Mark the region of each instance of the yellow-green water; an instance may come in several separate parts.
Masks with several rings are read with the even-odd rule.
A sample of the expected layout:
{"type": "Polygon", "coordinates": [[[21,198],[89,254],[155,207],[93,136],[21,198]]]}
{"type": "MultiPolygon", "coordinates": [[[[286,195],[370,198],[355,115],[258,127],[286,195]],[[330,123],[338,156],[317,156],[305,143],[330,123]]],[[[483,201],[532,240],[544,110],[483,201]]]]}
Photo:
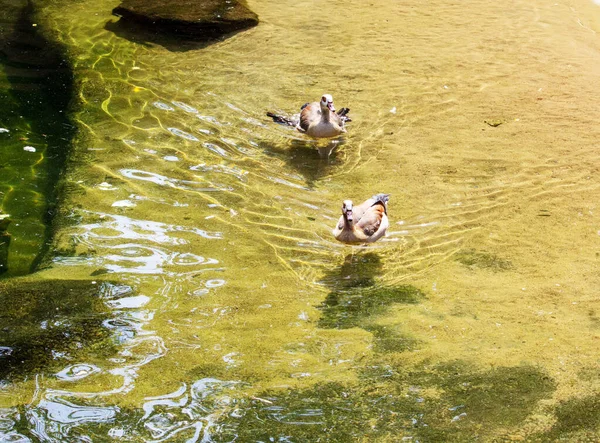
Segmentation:
{"type": "Polygon", "coordinates": [[[74,66],[80,103],[75,158],[67,172],[68,191],[53,266],[31,279],[83,279],[100,285],[107,309],[105,325],[115,336],[117,348],[111,356],[91,352],[84,362],[59,353],[55,357],[56,372],[40,371],[3,385],[0,397],[10,431],[48,442],[86,435],[93,441],[232,441],[313,441],[411,441],[597,440],[599,422],[593,411],[600,402],[598,261],[600,254],[597,87],[600,74],[600,7],[590,2],[511,1],[426,2],[355,1],[249,2],[262,21],[259,26],[204,48],[180,51],[129,42],[104,28],[117,1],[78,2],[54,0],[41,7],[38,21],[66,46],[74,66]],[[320,157],[314,145],[291,129],[274,125],[264,115],[267,110],[291,111],[326,92],[333,94],[337,107],[350,106],[353,120],[345,137],[328,159],[320,157]],[[361,200],[381,191],[391,194],[389,236],[372,246],[352,249],[335,243],[330,233],[345,198],[361,200]]]}

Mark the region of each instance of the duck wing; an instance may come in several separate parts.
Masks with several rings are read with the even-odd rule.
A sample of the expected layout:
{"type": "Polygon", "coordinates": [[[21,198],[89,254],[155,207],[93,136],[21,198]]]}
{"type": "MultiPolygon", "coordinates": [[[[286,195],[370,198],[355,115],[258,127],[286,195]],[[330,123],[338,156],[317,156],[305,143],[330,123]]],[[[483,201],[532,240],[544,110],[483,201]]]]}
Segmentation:
{"type": "Polygon", "coordinates": [[[383,219],[386,214],[386,210],[384,204],[375,204],[369,208],[362,216],[359,221],[355,225],[355,229],[359,229],[367,237],[371,237],[378,231],[381,226],[383,219]]]}
{"type": "Polygon", "coordinates": [[[387,203],[389,200],[389,194],[377,194],[358,205],[353,207],[353,212],[355,219],[358,222],[361,218],[369,209],[375,205],[383,206],[385,212],[387,215],[387,203]]]}
{"type": "Polygon", "coordinates": [[[312,103],[306,104],[302,107],[299,121],[298,126],[304,131],[306,131],[310,125],[318,122],[321,118],[320,104],[317,101],[312,103]]]}

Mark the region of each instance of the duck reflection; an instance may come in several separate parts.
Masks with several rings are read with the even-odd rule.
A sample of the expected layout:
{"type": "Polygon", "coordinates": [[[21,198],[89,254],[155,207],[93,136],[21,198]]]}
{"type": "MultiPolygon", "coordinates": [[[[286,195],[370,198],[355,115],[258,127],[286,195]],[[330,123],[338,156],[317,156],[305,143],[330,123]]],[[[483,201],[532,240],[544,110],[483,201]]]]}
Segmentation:
{"type": "Polygon", "coordinates": [[[343,139],[325,140],[307,140],[293,139],[286,145],[280,145],[267,142],[263,142],[259,143],[259,147],[268,155],[281,159],[292,168],[302,175],[308,186],[312,187],[316,181],[332,173],[342,162],[338,155],[339,149],[345,143],[343,139]]]}
{"type": "Polygon", "coordinates": [[[382,315],[394,304],[398,303],[409,304],[417,304],[424,298],[424,294],[417,288],[411,285],[386,286],[379,283],[376,277],[382,273],[382,263],[378,254],[372,252],[364,254],[348,254],[341,266],[324,277],[321,282],[332,289],[319,308],[322,312],[322,316],[319,322],[319,327],[326,328],[344,329],[358,327],[368,330],[373,330],[375,317],[382,315]]]}

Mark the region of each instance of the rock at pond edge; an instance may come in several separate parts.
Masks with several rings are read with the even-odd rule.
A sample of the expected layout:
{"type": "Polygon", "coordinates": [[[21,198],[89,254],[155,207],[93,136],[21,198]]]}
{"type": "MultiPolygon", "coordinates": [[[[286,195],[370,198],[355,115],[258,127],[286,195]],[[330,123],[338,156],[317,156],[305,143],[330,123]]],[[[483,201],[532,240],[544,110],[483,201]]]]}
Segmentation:
{"type": "Polygon", "coordinates": [[[258,18],[256,14],[246,7],[242,1],[236,0],[200,0],[196,1],[184,0],[124,0],[119,6],[113,9],[113,14],[121,17],[120,24],[125,25],[129,23],[133,25],[143,26],[146,30],[199,40],[210,40],[232,32],[258,25],[258,18]]]}

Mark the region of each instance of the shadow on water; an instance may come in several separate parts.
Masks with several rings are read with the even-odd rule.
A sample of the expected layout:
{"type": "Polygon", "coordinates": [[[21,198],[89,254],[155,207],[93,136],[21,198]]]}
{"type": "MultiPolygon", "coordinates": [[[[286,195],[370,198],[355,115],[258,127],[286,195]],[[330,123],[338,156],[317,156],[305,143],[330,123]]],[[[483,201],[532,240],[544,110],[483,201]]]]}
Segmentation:
{"type": "Polygon", "coordinates": [[[404,438],[422,441],[473,441],[492,434],[494,430],[521,425],[535,410],[539,401],[551,397],[556,385],[546,374],[532,366],[503,367],[482,371],[461,361],[457,361],[409,372],[401,367],[373,366],[364,372],[357,384],[324,383],[305,390],[285,390],[263,392],[238,407],[239,420],[230,419],[235,425],[235,434],[240,441],[399,441],[404,438]]]}
{"type": "Polygon", "coordinates": [[[580,370],[578,374],[578,387],[583,387],[583,391],[589,390],[595,393],[577,398],[572,398],[559,402],[554,409],[554,413],[555,421],[550,429],[534,435],[533,441],[598,441],[597,432],[600,422],[600,414],[597,413],[600,409],[600,395],[595,387],[600,381],[600,369],[596,366],[591,367],[585,367],[580,370]]]}
{"type": "Polygon", "coordinates": [[[0,125],[6,130],[1,134],[5,149],[0,154],[0,211],[11,216],[13,222],[6,231],[13,237],[9,252],[7,276],[21,275],[34,271],[47,251],[52,233],[51,225],[56,209],[59,196],[58,182],[71,148],[71,141],[75,133],[68,114],[72,101],[74,80],[72,71],[63,48],[46,39],[36,23],[32,2],[21,1],[4,6],[5,16],[1,19],[2,29],[0,36],[0,66],[5,74],[5,85],[0,71],[0,125]]]}
{"type": "Polygon", "coordinates": [[[0,379],[21,379],[43,372],[54,371],[65,365],[65,362],[74,360],[84,355],[88,356],[105,357],[115,352],[112,332],[103,324],[111,314],[100,296],[101,286],[88,281],[68,280],[36,281],[25,278],[13,278],[0,283],[0,303],[3,307],[0,316],[0,379]]]}
{"type": "Polygon", "coordinates": [[[378,254],[370,252],[365,254],[351,254],[346,257],[344,263],[336,270],[325,276],[321,281],[332,289],[322,304],[318,307],[323,313],[317,324],[321,328],[347,329],[356,327],[364,329],[372,333],[374,338],[375,352],[400,352],[414,348],[418,341],[401,333],[395,325],[385,326],[376,323],[377,318],[383,315],[396,304],[416,304],[426,297],[418,288],[410,285],[386,286],[377,284],[376,277],[382,270],[382,263],[378,254]]]}
{"type": "Polygon", "coordinates": [[[342,164],[337,154],[337,150],[342,146],[342,142],[335,140],[326,143],[322,142],[317,145],[314,141],[293,139],[287,146],[278,145],[266,142],[260,142],[259,146],[266,155],[272,156],[282,160],[290,167],[297,171],[304,179],[307,185],[312,188],[316,181],[329,174],[342,164]]]}

